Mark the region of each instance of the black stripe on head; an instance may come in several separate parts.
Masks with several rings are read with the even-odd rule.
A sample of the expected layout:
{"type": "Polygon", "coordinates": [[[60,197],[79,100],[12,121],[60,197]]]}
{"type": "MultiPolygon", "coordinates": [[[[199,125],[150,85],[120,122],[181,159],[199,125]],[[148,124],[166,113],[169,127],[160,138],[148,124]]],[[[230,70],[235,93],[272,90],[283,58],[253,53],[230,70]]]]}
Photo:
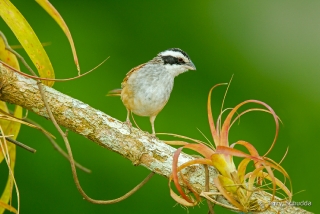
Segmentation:
{"type": "Polygon", "coordinates": [[[161,57],[163,60],[164,64],[168,64],[172,65],[175,64],[179,65],[184,64],[186,63],[180,58],[177,58],[172,56],[161,56],[161,57]]]}
{"type": "Polygon", "coordinates": [[[190,58],[187,53],[182,50],[178,48],[172,48],[167,50],[178,52],[179,52],[184,55],[184,56],[190,60],[190,58]]]}

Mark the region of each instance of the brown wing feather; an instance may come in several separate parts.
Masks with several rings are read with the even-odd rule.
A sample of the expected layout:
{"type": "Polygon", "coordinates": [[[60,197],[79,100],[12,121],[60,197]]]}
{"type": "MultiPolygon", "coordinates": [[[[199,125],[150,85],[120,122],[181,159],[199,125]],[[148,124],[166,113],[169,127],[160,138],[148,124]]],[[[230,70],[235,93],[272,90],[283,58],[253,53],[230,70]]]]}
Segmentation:
{"type": "Polygon", "coordinates": [[[143,64],[142,64],[138,66],[131,69],[126,75],[124,79],[121,84],[121,85],[122,90],[126,85],[127,81],[131,75],[133,73],[143,67],[146,63],[145,63],[143,64]]]}

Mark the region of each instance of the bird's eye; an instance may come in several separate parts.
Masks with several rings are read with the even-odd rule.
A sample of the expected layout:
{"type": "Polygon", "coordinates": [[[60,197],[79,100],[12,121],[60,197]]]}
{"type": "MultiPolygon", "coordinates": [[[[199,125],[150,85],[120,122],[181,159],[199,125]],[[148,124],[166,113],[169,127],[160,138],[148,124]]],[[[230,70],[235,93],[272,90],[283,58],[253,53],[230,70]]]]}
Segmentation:
{"type": "Polygon", "coordinates": [[[178,62],[184,62],[182,58],[178,58],[178,62]]]}

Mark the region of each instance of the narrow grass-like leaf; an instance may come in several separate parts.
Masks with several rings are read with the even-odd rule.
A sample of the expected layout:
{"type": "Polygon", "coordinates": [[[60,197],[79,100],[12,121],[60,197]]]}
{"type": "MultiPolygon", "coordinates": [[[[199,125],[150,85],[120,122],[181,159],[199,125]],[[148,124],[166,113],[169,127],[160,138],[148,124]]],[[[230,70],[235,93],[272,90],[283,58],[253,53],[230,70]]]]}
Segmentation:
{"type": "MultiPolygon", "coordinates": [[[[9,153],[8,157],[10,158],[9,165],[10,169],[12,173],[9,173],[8,179],[4,190],[1,196],[0,200],[3,202],[8,204],[11,201],[12,195],[13,186],[14,174],[13,175],[16,159],[16,147],[15,145],[10,143],[7,147],[8,147],[8,151],[9,153]]],[[[12,135],[11,138],[15,140],[16,139],[20,129],[21,125],[21,123],[11,121],[5,126],[7,127],[1,126],[3,131],[2,135],[12,135]]],[[[13,116],[17,118],[22,118],[22,107],[16,105],[15,109],[14,114],[13,116]]],[[[4,207],[0,207],[0,213],[4,213],[4,207]]],[[[2,158],[4,158],[4,151],[3,151],[2,155],[3,154],[2,158]]]]}
{"type": "Polygon", "coordinates": [[[236,201],[231,194],[228,193],[225,189],[221,183],[219,178],[217,177],[213,179],[215,180],[214,181],[215,185],[221,194],[234,206],[242,211],[246,211],[243,206],[236,201]]]}
{"type": "Polygon", "coordinates": [[[242,183],[244,182],[244,177],[246,173],[247,166],[251,160],[252,159],[246,158],[244,159],[239,163],[238,168],[238,176],[241,184],[242,183]]]}
{"type": "MultiPolygon", "coordinates": [[[[216,128],[215,126],[213,117],[211,107],[211,98],[212,90],[217,87],[223,85],[227,85],[227,83],[220,83],[222,84],[218,84],[212,87],[209,92],[207,104],[207,109],[209,125],[213,139],[216,145],[219,144],[219,136],[217,134],[216,128]]],[[[218,126],[217,128],[219,128],[218,126]]]]}
{"type": "Polygon", "coordinates": [[[188,144],[183,147],[184,148],[186,148],[191,149],[199,153],[205,157],[205,158],[210,159],[211,157],[214,153],[214,151],[210,149],[210,148],[205,145],[201,144],[188,144]]]}
{"type": "MultiPolygon", "coordinates": [[[[291,201],[292,197],[292,191],[289,190],[284,183],[279,180],[278,178],[274,177],[275,182],[277,186],[281,188],[286,194],[289,198],[288,200],[291,201]]],[[[259,171],[258,176],[260,176],[260,177],[268,179],[268,180],[272,181],[272,180],[271,176],[267,173],[262,171],[259,171]]]]}
{"type": "Polygon", "coordinates": [[[273,116],[275,121],[276,126],[276,130],[274,139],[272,144],[270,148],[264,156],[268,154],[270,152],[274,145],[276,141],[278,134],[279,126],[278,117],[274,111],[270,106],[265,103],[258,100],[246,100],[237,105],[228,115],[223,124],[221,132],[221,136],[220,140],[224,142],[222,143],[228,145],[228,133],[230,126],[230,125],[232,118],[238,109],[244,105],[248,103],[256,103],[262,105],[268,109],[273,116]]]}
{"type": "Polygon", "coordinates": [[[262,157],[249,155],[239,150],[233,148],[222,146],[218,146],[216,150],[216,153],[219,154],[223,154],[239,157],[245,158],[249,158],[253,160],[259,161],[263,161],[262,157]]]}
{"type": "MultiPolygon", "coordinates": [[[[170,188],[171,196],[174,195],[173,197],[176,201],[176,197],[177,199],[175,192],[173,195],[170,185],[170,184],[173,179],[176,188],[177,190],[180,194],[182,198],[183,199],[178,199],[180,200],[176,202],[182,201],[184,205],[185,204],[193,204],[193,207],[197,202],[198,201],[193,201],[186,195],[181,186],[179,182],[178,173],[183,169],[194,164],[205,164],[212,165],[212,163],[210,160],[206,159],[198,159],[190,161],[187,162],[178,167],[178,161],[179,155],[180,155],[183,148],[182,146],[181,148],[177,149],[175,153],[174,153],[172,165],[172,173],[169,179],[169,186],[170,188]]],[[[190,189],[194,194],[195,192],[188,183],[184,181],[184,182],[190,189]]],[[[196,197],[198,197],[196,193],[196,197]]]]}
{"type": "MultiPolygon", "coordinates": [[[[185,200],[190,203],[193,203],[185,194],[181,187],[179,183],[178,172],[177,168],[178,160],[180,154],[183,148],[182,147],[178,149],[177,149],[175,153],[174,153],[172,165],[172,177],[175,185],[178,191],[184,200],[185,200]]],[[[169,178],[169,185],[171,181],[169,178]]]]}

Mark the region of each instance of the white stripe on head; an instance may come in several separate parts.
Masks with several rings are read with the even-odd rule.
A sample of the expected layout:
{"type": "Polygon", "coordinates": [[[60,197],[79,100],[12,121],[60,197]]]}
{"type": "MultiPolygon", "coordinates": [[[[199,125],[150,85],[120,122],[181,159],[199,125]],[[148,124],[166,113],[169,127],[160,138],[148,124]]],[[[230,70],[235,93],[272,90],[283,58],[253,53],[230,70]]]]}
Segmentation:
{"type": "Polygon", "coordinates": [[[164,51],[160,53],[159,52],[159,56],[172,56],[176,58],[181,58],[185,61],[183,62],[187,62],[191,61],[187,58],[189,57],[187,57],[180,52],[178,51],[167,50],[165,51],[164,51]]]}

